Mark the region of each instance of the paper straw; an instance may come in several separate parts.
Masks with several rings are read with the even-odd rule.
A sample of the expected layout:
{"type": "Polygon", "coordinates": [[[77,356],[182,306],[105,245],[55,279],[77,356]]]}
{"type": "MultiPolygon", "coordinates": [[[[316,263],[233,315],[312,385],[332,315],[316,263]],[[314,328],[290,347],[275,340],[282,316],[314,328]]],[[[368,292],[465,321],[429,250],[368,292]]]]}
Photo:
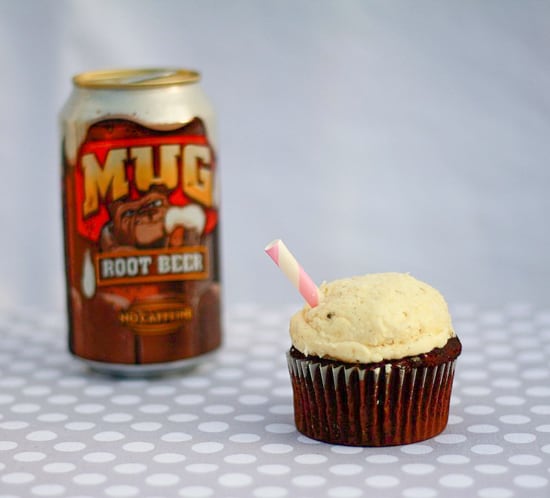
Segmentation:
{"type": "Polygon", "coordinates": [[[319,292],[316,285],[299,264],[283,242],[277,238],[265,247],[265,251],[283,272],[300,293],[306,301],[312,307],[318,306],[319,298],[319,292]]]}

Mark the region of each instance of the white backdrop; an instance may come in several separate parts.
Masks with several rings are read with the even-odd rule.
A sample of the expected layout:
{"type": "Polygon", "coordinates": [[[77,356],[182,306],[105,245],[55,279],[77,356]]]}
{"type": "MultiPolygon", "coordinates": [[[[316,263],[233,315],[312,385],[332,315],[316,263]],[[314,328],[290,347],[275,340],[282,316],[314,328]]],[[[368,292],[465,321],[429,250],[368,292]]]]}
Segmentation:
{"type": "Polygon", "coordinates": [[[550,256],[550,199],[550,1],[320,1],[288,0],[269,1],[75,0],[0,0],[0,154],[3,178],[0,184],[0,304],[57,310],[64,308],[64,293],[60,201],[58,113],[71,88],[70,78],[77,72],[108,67],[165,65],[197,68],[219,115],[220,167],[222,171],[223,261],[226,302],[301,303],[298,295],[263,253],[264,245],[276,236],[284,239],[316,281],[375,271],[407,271],[439,288],[451,302],[470,301],[485,305],[517,301],[549,304],[550,256]]]}

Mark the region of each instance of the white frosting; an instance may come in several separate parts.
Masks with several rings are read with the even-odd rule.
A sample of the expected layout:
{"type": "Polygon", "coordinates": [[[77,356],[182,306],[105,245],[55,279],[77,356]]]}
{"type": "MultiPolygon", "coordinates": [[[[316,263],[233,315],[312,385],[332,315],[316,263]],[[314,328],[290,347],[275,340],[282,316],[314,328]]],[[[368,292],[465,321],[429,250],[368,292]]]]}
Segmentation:
{"type": "Polygon", "coordinates": [[[338,280],[320,285],[320,303],[312,309],[308,304],[291,318],[290,331],[293,345],[304,354],[330,358],[348,362],[370,363],[426,353],[437,347],[443,347],[449,339],[455,335],[445,300],[437,290],[407,274],[395,273],[378,273],[338,280]]]}

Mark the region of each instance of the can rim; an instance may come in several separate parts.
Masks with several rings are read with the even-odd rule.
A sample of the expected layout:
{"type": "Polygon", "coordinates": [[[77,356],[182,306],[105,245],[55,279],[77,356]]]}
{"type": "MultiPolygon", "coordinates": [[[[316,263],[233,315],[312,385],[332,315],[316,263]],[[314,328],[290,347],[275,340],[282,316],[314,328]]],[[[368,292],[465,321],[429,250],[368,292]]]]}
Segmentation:
{"type": "Polygon", "coordinates": [[[83,88],[110,89],[138,89],[158,87],[174,85],[184,85],[198,82],[200,79],[200,73],[194,70],[179,68],[168,68],[136,68],[95,70],[78,74],[73,77],[73,82],[75,86],[83,88]]]}

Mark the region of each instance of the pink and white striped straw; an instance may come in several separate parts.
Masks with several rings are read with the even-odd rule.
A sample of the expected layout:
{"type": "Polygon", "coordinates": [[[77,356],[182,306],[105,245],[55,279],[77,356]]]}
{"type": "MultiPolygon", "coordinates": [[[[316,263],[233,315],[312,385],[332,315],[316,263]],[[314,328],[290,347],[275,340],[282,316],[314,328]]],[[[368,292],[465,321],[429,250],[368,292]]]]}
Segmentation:
{"type": "Polygon", "coordinates": [[[288,249],[281,239],[276,239],[270,243],[265,247],[265,251],[279,267],[291,282],[295,286],[306,301],[312,307],[318,306],[319,301],[319,292],[316,285],[299,264],[295,258],[288,249]]]}

